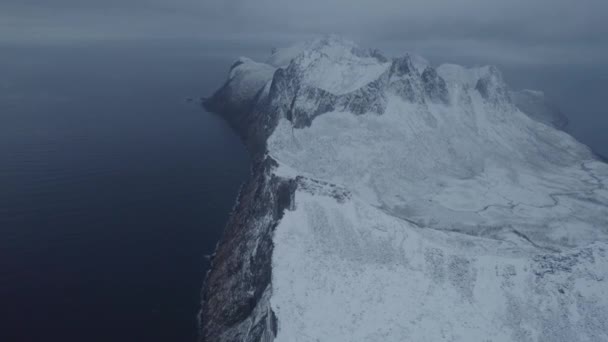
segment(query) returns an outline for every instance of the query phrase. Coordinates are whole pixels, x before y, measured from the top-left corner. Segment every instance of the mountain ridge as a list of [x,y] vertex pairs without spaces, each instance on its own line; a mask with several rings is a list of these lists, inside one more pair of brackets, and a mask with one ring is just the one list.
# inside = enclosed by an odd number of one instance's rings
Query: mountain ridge
[[[608,312],[605,300],[593,306],[587,301],[607,293],[603,279],[608,275],[606,255],[608,196],[604,181],[608,176],[608,167],[594,158],[590,150],[559,129],[559,117],[538,93],[510,91],[496,67],[466,68],[449,64],[435,68],[410,55],[388,59],[376,50],[363,49],[334,35],[277,51],[263,65],[241,57],[231,68],[229,80],[204,104],[209,110],[220,113],[235,127],[252,152],[256,166],[227,228],[203,292],[202,341],[338,340],[469,340],[482,337],[497,341],[558,340],[583,335],[592,340],[607,339]],[[532,302],[569,313],[561,319],[537,310],[526,302]],[[380,304],[389,299],[406,306],[433,303],[429,309],[399,310],[399,305]],[[223,306],[245,308],[219,318],[216,313]],[[597,315],[591,327],[575,318]],[[254,279],[248,276],[262,270],[265,276]],[[483,288],[492,289],[496,302],[484,292]],[[550,330],[562,325],[560,338]],[[441,303],[452,305],[452,310],[443,310]],[[418,332],[415,321],[427,327]],[[347,285],[360,278],[359,287]],[[526,324],[519,320],[522,314],[529,319]]]

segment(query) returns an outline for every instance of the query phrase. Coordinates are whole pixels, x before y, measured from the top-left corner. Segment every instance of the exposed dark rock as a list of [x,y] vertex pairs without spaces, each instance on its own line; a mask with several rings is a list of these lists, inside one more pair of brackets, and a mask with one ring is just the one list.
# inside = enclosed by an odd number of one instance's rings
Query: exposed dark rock
[[505,83],[499,70],[495,66],[490,66],[488,73],[480,78],[476,84],[475,88],[485,100],[496,105],[510,103],[510,97],[507,85]]
[[440,103],[447,104],[449,100],[448,93],[447,85],[445,81],[438,74],[435,69],[431,67],[426,67],[421,76],[425,92],[428,97],[431,101]]
[[564,254],[549,254],[539,255],[534,258],[536,265],[535,269],[533,271],[537,277],[543,277],[548,274],[563,273],[571,273],[574,266],[584,260],[594,264],[595,260],[593,252],[589,247],[576,252]]
[[219,90],[210,98],[203,100],[203,105],[205,109],[211,112],[221,114],[233,128],[245,143],[254,158],[259,157],[265,150],[266,141],[276,126],[278,122],[280,112],[272,109],[268,98],[262,96],[263,90],[262,88],[254,98],[239,105],[235,105],[231,100],[230,91],[230,87],[224,86]]
[[376,80],[350,93],[339,95],[334,94],[319,88],[304,84],[296,63],[292,63],[287,69],[278,69],[274,76],[270,90],[267,110],[257,110],[267,115],[271,113],[275,120],[275,125],[279,117],[284,117],[291,121],[295,128],[309,127],[317,116],[334,111],[347,111],[357,114],[373,113],[382,114],[386,107],[386,101],[384,89],[387,83],[387,74],[383,75]]
[[270,291],[272,249],[272,234],[284,212],[292,206],[296,185],[295,180],[282,179],[272,175],[271,171],[277,164],[270,158],[265,158],[253,167],[253,175],[241,191],[237,204],[230,218],[212,261],[212,267],[206,278],[202,294],[202,306],[200,314],[201,330],[200,341],[261,341],[265,338],[276,335],[277,321],[264,294]]
[[395,58],[392,62],[390,70],[390,76],[392,77],[397,76],[395,77],[400,77],[417,73],[417,72],[411,61],[410,57],[406,55],[406,56],[399,58]]

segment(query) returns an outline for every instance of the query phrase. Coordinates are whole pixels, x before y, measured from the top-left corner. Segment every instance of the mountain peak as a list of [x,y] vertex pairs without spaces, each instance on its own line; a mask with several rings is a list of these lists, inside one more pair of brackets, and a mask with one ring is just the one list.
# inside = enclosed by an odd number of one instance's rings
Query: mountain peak
[[418,69],[414,65],[411,57],[409,54],[405,54],[404,56],[392,59],[391,74],[398,77],[418,72]]
[[501,73],[498,68],[492,66],[489,66],[478,69],[481,71],[477,82],[474,89],[478,90],[482,97],[488,101],[495,104],[506,103],[510,103],[509,92],[508,87],[504,81]]

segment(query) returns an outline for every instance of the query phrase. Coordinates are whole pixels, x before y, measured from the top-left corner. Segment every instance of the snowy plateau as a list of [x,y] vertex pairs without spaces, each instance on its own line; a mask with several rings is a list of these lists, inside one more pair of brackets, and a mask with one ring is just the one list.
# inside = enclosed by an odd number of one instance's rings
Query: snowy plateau
[[276,50],[264,63],[241,57],[232,65],[227,82],[203,105],[226,118],[245,141],[255,161],[250,179],[242,189],[214,257],[202,294],[201,341],[608,341],[608,165],[563,130],[565,118],[544,99],[543,92],[510,90],[496,67],[467,68],[456,65],[433,66],[418,56],[389,57],[333,35]]

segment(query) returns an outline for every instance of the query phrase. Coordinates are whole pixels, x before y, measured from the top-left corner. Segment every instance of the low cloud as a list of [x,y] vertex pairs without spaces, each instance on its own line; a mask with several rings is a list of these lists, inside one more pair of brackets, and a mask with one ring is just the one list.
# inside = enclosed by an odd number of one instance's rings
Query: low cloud
[[279,45],[325,33],[338,33],[370,46],[385,47],[396,51],[400,49],[418,52],[427,55],[524,64],[546,63],[561,64],[573,63],[577,64],[604,63],[608,58],[608,26],[605,22],[605,15],[608,11],[608,1],[600,0],[516,0],[506,1],[484,0],[411,0],[407,1],[397,0],[374,1],[370,0],[200,0],[100,0],[5,0],[0,6],[0,41],[46,41],[65,40],[194,38],[210,42],[241,42]]

